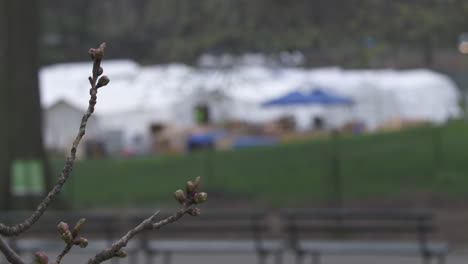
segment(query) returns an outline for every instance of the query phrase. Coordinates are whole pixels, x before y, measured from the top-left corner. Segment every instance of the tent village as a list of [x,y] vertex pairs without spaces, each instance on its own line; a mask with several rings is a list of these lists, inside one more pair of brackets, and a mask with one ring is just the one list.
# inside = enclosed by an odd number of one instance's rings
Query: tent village
[[[90,124],[84,153],[89,157],[109,155],[134,155],[179,152],[209,146],[221,149],[273,143],[318,135],[327,130],[344,130],[354,133],[370,132],[387,129],[394,129],[429,122],[439,124],[460,115],[458,89],[453,81],[444,75],[427,69],[397,70],[347,70],[335,67],[310,69],[294,67],[276,67],[254,64],[220,68],[216,67],[194,67],[181,64],[142,66],[130,60],[105,61],[106,74],[112,77],[112,84],[98,91],[99,111]],[[47,149],[61,153],[66,151],[76,133],[75,125],[85,110],[88,101],[83,100],[88,92],[87,76],[89,65],[85,63],[68,63],[43,67],[40,72],[41,103],[43,107],[44,138]],[[322,96],[333,96],[339,101],[329,101]],[[289,96],[295,96],[305,101],[293,101]]]

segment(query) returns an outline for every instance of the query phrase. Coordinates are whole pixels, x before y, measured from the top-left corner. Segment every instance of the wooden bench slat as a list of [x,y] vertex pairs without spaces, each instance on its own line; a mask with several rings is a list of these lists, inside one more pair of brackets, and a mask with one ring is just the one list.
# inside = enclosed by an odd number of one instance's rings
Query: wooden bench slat
[[[436,230],[431,212],[427,210],[399,209],[340,209],[287,209],[280,211],[285,222],[282,228],[288,233],[291,250],[296,252],[298,262],[304,253],[312,254],[316,256],[322,254],[405,254],[420,255],[425,259],[431,256],[437,256],[441,261],[448,251],[447,243],[428,240],[428,234]],[[370,233],[378,234],[407,233],[413,235],[415,241],[403,241],[387,240],[383,241],[355,240],[350,240],[351,236],[343,236],[338,240],[312,240],[304,238],[310,233],[335,233],[355,234]]]
[[286,218],[295,218],[312,217],[316,219],[338,219],[342,218],[349,219],[367,219],[371,218],[375,220],[422,220],[426,219],[429,220],[433,217],[430,211],[422,209],[415,210],[403,209],[371,209],[282,209],[281,214]]
[[420,232],[431,232],[435,230],[435,226],[431,224],[426,224],[421,226],[415,225],[385,225],[381,224],[379,225],[357,224],[346,224],[332,224],[310,225],[303,224],[291,225],[288,226],[284,229],[289,232],[296,230],[301,233],[310,232],[329,232],[364,233],[362,232],[371,233],[375,233],[380,232],[384,233],[395,232],[403,233]]
[[[380,253],[384,254],[389,252],[401,254],[417,254],[421,253],[422,247],[419,241],[395,241],[363,240],[334,241],[326,240],[305,240],[300,242],[298,246],[302,250],[312,252],[318,252],[332,254],[372,253],[375,254]],[[434,254],[440,254],[446,252],[448,249],[448,243],[437,241],[431,241],[425,245],[425,249]]]
[[156,241],[150,241],[148,246],[150,250],[157,251],[193,252],[207,251],[214,252],[250,252],[258,250],[258,246],[264,250],[280,250],[284,248],[284,240],[265,240],[258,244],[251,240],[158,240]]

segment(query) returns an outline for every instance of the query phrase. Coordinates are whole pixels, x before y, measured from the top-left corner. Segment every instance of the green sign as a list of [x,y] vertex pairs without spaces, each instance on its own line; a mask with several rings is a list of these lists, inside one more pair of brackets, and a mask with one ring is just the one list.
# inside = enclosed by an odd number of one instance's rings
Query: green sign
[[12,165],[11,170],[12,179],[11,184],[12,191],[13,195],[21,196],[28,195],[39,195],[43,193],[45,188],[44,179],[44,174],[43,165],[40,160],[15,160]]

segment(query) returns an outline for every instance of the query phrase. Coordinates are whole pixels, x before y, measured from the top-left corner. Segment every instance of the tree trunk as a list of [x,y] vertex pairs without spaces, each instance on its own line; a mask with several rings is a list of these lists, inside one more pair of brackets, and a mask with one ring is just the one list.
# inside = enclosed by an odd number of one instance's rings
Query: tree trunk
[[0,12],[6,13],[0,15],[3,27],[2,37],[4,41],[0,52],[3,56],[0,76],[2,80],[0,90],[0,103],[1,107],[0,118],[2,125],[0,135],[1,146],[0,155],[0,179],[3,195],[2,206],[5,210],[12,206],[12,202],[9,183],[11,179],[10,168],[13,161],[21,159],[31,159],[40,161],[44,171],[46,187],[50,185],[48,181],[48,166],[42,140],[42,120],[38,82],[39,26],[39,7],[38,0],[21,1],[13,0],[1,0],[3,5]]
[[6,89],[5,72],[6,65],[5,60],[5,54],[6,32],[5,25],[6,23],[5,0],[0,0],[0,125],[0,184],[0,208],[7,209],[9,204],[9,176],[8,178],[10,167],[9,168],[10,163],[8,127],[8,120],[7,116],[9,107],[9,99],[8,89]]

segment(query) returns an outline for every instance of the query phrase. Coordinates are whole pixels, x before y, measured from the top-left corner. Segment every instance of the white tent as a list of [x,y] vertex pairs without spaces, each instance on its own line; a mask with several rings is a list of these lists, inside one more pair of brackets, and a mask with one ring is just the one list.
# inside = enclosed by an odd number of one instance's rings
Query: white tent
[[[320,106],[308,106],[277,108],[262,108],[260,103],[296,89],[307,90],[319,88],[351,97],[356,102],[352,116],[347,110],[335,111],[333,115],[327,115],[329,124],[339,125],[348,122],[351,118],[361,120],[371,131],[384,122],[395,119],[406,120],[425,120],[435,122],[443,122],[460,114],[458,103],[458,90],[454,82],[444,75],[433,71],[423,69],[409,70],[344,70],[336,67],[328,68],[309,69],[289,67],[284,68],[245,64],[224,69],[206,68],[198,68],[180,64],[141,66],[130,60],[103,61],[104,74],[110,77],[111,81],[109,85],[99,90],[96,112],[100,115],[99,124],[101,130],[122,130],[127,141],[136,133],[143,134],[149,133],[148,127],[151,122],[168,123],[181,127],[189,127],[193,125],[193,108],[200,103],[208,105],[213,112],[213,120],[218,122],[231,119],[258,122],[273,120],[287,113],[295,115],[300,128],[308,128],[312,116],[326,114],[326,109]],[[41,98],[43,107],[47,108],[61,100],[85,110],[88,102],[89,83],[87,79],[91,70],[91,62],[60,64],[41,68],[40,75]]]

